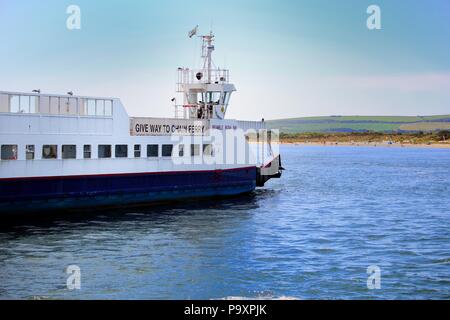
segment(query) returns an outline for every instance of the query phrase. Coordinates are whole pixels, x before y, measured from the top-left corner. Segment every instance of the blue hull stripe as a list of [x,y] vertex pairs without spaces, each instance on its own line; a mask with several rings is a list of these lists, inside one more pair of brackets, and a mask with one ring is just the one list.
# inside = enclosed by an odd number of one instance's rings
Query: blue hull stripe
[[25,209],[24,210],[52,208],[65,208],[101,205],[113,205],[129,203],[160,201],[183,198],[240,194],[254,190],[256,183],[256,167],[226,170],[196,171],[181,172],[128,174],[57,177],[6,179],[0,179],[0,211]]

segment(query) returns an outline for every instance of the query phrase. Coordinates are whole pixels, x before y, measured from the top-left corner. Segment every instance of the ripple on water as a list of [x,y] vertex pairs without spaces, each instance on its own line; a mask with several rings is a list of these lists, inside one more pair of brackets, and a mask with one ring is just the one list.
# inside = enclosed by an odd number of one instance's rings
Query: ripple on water
[[[97,298],[178,299],[394,299],[450,299],[450,201],[448,194],[450,187],[450,154],[447,150],[427,149],[363,148],[341,147],[336,148],[282,146],[283,166],[287,168],[281,179],[270,181],[265,189],[259,189],[251,195],[229,199],[192,201],[186,203],[126,210],[113,210],[107,213],[18,226],[0,231],[0,298],[93,299]],[[65,269],[70,263],[79,265],[82,272],[82,291],[68,291],[65,287],[66,278]],[[373,264],[381,268],[382,290],[367,290],[367,268]]]

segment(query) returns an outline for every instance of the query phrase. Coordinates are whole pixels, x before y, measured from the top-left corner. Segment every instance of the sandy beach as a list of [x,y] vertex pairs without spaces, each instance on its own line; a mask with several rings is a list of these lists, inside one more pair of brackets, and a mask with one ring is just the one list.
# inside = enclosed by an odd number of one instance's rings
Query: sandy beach
[[282,140],[281,144],[287,145],[304,146],[326,146],[335,147],[344,146],[367,147],[382,147],[405,148],[437,148],[450,149],[450,143],[438,143],[422,144],[400,143],[378,142],[327,142],[322,143],[316,142],[283,142]]

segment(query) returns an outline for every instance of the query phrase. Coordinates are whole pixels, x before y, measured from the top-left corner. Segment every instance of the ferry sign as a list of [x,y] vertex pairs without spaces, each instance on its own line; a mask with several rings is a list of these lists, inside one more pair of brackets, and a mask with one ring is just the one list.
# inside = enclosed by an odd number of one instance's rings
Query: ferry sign
[[174,119],[141,118],[130,118],[130,136],[159,136],[182,135],[203,135],[206,133],[208,126],[208,121],[202,120]]

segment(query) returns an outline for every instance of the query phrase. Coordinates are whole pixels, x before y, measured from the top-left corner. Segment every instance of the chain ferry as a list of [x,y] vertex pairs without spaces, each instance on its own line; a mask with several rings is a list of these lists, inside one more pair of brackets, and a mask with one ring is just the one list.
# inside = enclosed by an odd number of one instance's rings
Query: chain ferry
[[[267,180],[280,177],[282,168],[275,133],[267,129],[264,121],[241,121],[225,118],[232,93],[237,90],[230,80],[229,71],[215,66],[212,58],[215,36],[211,33],[202,36],[202,67],[196,69],[178,68],[177,91],[183,104],[177,104],[177,98],[172,99],[175,110],[173,118],[154,118],[130,117],[119,99],[115,98],[77,96],[70,92],[64,95],[44,94],[38,90],[28,93],[0,91],[0,214],[20,212],[42,212],[47,210],[125,205],[140,203],[163,202],[188,198],[235,195],[252,192],[255,188],[264,186]],[[197,36],[197,28],[189,33],[189,37]]]

